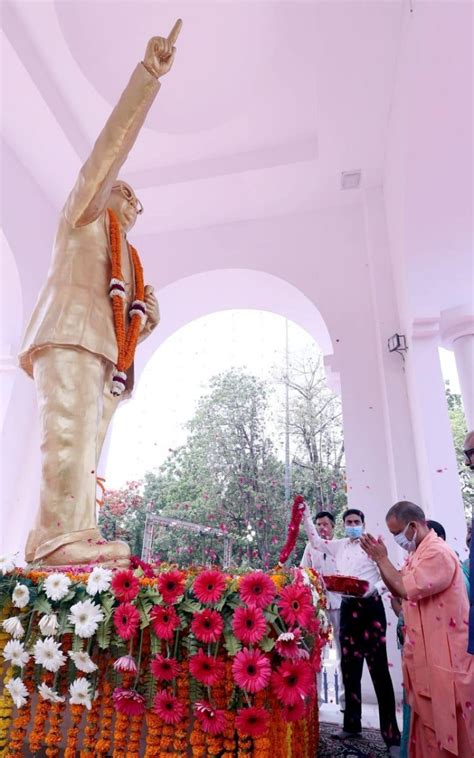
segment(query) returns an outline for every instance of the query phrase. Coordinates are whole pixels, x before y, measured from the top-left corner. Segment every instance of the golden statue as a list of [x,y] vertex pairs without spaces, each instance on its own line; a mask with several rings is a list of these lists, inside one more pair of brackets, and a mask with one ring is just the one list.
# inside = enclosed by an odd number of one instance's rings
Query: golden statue
[[154,37],[148,43],[143,62],[138,64],[83,167],[61,213],[49,273],[28,326],[19,358],[21,366],[35,381],[40,417],[42,465],[40,503],[35,528],[30,531],[25,551],[26,561],[48,566],[100,563],[107,565],[127,565],[130,554],[129,546],[120,541],[106,542],[97,527],[96,506],[97,465],[108,426],[120,399],[130,393],[133,386],[133,356],[136,343],[147,337],[159,322],[158,305],[151,286],[143,286],[143,273],[137,252],[128,243],[127,234],[143,209],[132,188],[116,177],[134,143],[160,87],[159,79],[171,69],[176,51],[174,46],[182,25],[178,19],[168,38]]

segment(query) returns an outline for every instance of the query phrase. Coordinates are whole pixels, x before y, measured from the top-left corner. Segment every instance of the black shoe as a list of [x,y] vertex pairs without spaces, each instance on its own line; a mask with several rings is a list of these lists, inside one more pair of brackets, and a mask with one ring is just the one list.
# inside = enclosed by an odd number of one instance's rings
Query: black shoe
[[363,736],[361,732],[350,732],[342,729],[338,731],[331,734],[331,738],[341,741],[352,739],[363,739]]

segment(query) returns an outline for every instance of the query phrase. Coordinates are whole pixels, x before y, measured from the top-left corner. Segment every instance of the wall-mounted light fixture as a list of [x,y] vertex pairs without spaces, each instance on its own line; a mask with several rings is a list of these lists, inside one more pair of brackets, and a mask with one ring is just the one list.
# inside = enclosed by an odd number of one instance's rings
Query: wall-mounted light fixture
[[396,333],[388,339],[388,348],[389,352],[396,352],[400,354],[405,361],[404,353],[407,352],[408,348],[406,343],[406,339],[405,335],[400,335]]

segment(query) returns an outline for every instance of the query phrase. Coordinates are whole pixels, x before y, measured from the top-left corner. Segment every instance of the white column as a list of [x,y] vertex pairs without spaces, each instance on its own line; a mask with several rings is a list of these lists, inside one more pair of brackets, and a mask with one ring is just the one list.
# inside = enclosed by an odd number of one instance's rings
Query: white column
[[418,466],[421,491],[421,505],[427,516],[441,522],[446,529],[448,541],[464,558],[466,526],[457,463],[448,411],[444,381],[441,368],[439,353],[440,336],[438,319],[419,319],[415,322],[413,335],[410,341],[406,362],[415,435]]
[[440,331],[444,346],[454,351],[466,423],[469,431],[474,430],[474,314],[472,305],[466,305],[442,311],[440,321]]

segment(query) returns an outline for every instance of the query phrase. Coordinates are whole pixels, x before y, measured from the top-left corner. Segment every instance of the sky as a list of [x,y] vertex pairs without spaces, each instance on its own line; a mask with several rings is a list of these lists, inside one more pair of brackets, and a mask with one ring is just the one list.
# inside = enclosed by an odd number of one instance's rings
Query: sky
[[[172,335],[157,349],[140,376],[132,399],[121,404],[116,412],[111,431],[105,474],[107,488],[117,489],[130,481],[142,478],[145,472],[158,468],[170,451],[185,442],[186,437],[185,423],[193,416],[199,398],[206,390],[212,376],[235,367],[243,368],[260,378],[272,378],[276,367],[283,365],[285,353],[285,318],[265,311],[249,310],[231,310],[217,313],[195,320]],[[319,353],[319,348],[309,334],[295,323],[289,322],[289,352]],[[440,353],[444,376],[449,379],[452,392],[459,392],[459,388],[453,353],[442,349]],[[281,389],[276,389],[275,404],[281,399]]]

